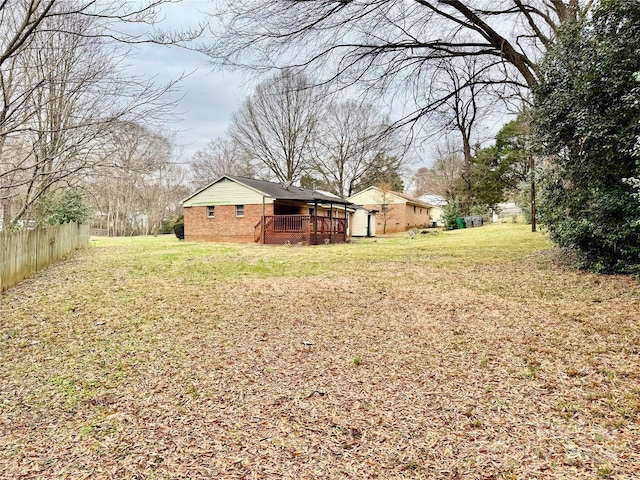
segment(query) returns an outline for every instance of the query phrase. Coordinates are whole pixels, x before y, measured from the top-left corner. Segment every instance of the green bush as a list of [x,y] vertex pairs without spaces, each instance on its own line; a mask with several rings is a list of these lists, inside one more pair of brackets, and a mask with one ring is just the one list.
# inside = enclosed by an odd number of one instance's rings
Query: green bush
[[444,223],[444,230],[452,230],[457,228],[456,219],[463,216],[459,200],[455,199],[448,203],[443,209],[442,219]]
[[169,234],[174,233],[174,226],[178,223],[183,223],[183,216],[178,216],[171,218],[162,222],[162,225],[160,231],[161,234]]
[[521,208],[523,217],[526,224],[532,224],[531,194],[531,184],[527,182],[524,182],[519,185],[519,189],[516,195],[515,200],[516,205]]
[[43,204],[44,218],[47,224],[51,225],[60,224],[71,222],[84,223],[89,219],[91,212],[90,208],[84,203],[83,197],[80,191],[76,189],[66,189],[61,192],[51,195],[43,200]]
[[540,70],[541,83],[535,90],[536,125],[550,162],[542,174],[539,208],[540,218],[547,228],[551,239],[559,246],[574,251],[581,267],[604,273],[640,273],[640,203],[634,197],[634,188],[625,179],[638,178],[636,142],[640,133],[640,86],[635,75],[640,69],[640,2],[624,0],[602,1],[591,17],[584,22],[569,26],[560,31],[557,45],[548,51]]
[[486,215],[489,210],[489,206],[484,204],[475,204],[471,206],[469,211],[469,215]]
[[185,220],[181,219],[174,224],[173,230],[177,238],[181,240],[184,240],[184,221]]

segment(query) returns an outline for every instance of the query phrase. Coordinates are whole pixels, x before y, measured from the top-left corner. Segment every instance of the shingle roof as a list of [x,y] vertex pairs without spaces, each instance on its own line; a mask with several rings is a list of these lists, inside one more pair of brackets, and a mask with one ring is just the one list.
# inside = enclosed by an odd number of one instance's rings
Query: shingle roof
[[183,201],[184,202],[214,184],[225,178],[246,186],[265,194],[277,200],[288,200],[310,202],[318,202],[349,205],[353,203],[332,194],[307,189],[295,186],[285,186],[281,184],[267,181],[237,176],[226,175],[221,177],[207,186],[199,190]]
[[[430,207],[434,206],[422,200],[405,194],[400,192],[392,191],[387,191],[386,193],[393,195],[404,200],[408,203],[421,207],[432,208]],[[382,192],[380,188],[376,186],[371,186],[351,196],[350,198],[356,197],[364,192],[371,190],[376,190]]]
[[410,203],[415,204],[421,206],[429,206],[427,207],[433,206],[424,201],[399,192],[392,191],[388,193],[390,193],[402,198],[406,200]]

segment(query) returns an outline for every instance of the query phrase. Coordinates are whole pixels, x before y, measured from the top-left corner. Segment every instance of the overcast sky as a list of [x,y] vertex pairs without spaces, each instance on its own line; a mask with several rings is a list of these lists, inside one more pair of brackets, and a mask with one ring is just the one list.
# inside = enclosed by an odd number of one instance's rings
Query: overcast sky
[[[175,98],[182,97],[176,111],[179,121],[167,123],[167,129],[177,130],[177,143],[182,149],[180,161],[186,161],[198,150],[204,147],[209,140],[226,134],[228,123],[232,113],[238,109],[241,102],[252,90],[251,84],[238,73],[214,70],[205,55],[177,48],[169,48],[156,45],[143,45],[134,50],[130,68],[133,74],[153,77],[155,83],[162,84],[186,75],[179,83]],[[165,20],[159,25],[160,29],[175,29],[198,25],[204,18],[202,11],[211,10],[211,5],[208,1],[198,0],[183,0],[181,3],[165,5]]]
[[[211,139],[225,135],[231,116],[239,107],[244,98],[251,93],[256,80],[252,81],[242,74],[226,71],[214,70],[207,57],[203,54],[177,48],[169,48],[156,45],[142,45],[136,50],[130,67],[133,74],[151,77],[159,84],[180,78],[183,74],[188,76],[179,82],[179,92],[175,93],[175,98],[182,97],[177,108],[178,121],[167,123],[167,129],[177,131],[178,161],[186,162]],[[206,0],[182,0],[181,2],[164,6],[165,20],[160,24],[159,29],[177,29],[195,26],[207,18],[204,12],[212,10],[212,4]],[[434,141],[432,138],[414,156],[413,168],[432,162]],[[504,119],[491,119],[489,114],[488,125],[477,139],[483,142],[492,138],[499,128]]]

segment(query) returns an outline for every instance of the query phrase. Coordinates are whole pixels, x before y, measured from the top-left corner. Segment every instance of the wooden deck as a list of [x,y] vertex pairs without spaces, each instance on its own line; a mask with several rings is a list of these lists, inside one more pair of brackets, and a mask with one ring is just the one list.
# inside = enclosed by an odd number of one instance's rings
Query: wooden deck
[[346,239],[346,218],[333,218],[324,216],[302,215],[266,215],[254,228],[254,241],[266,244],[305,244],[344,243]]

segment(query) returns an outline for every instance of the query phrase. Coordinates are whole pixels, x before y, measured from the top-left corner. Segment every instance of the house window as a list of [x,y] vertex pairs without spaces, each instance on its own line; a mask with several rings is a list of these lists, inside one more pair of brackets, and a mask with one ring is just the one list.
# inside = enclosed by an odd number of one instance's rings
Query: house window
[[236,205],[236,217],[244,217],[244,205]]
[[210,218],[214,218],[215,216],[215,206],[207,206],[207,217]]
[[416,212],[416,206],[413,206],[413,211],[415,215]]

